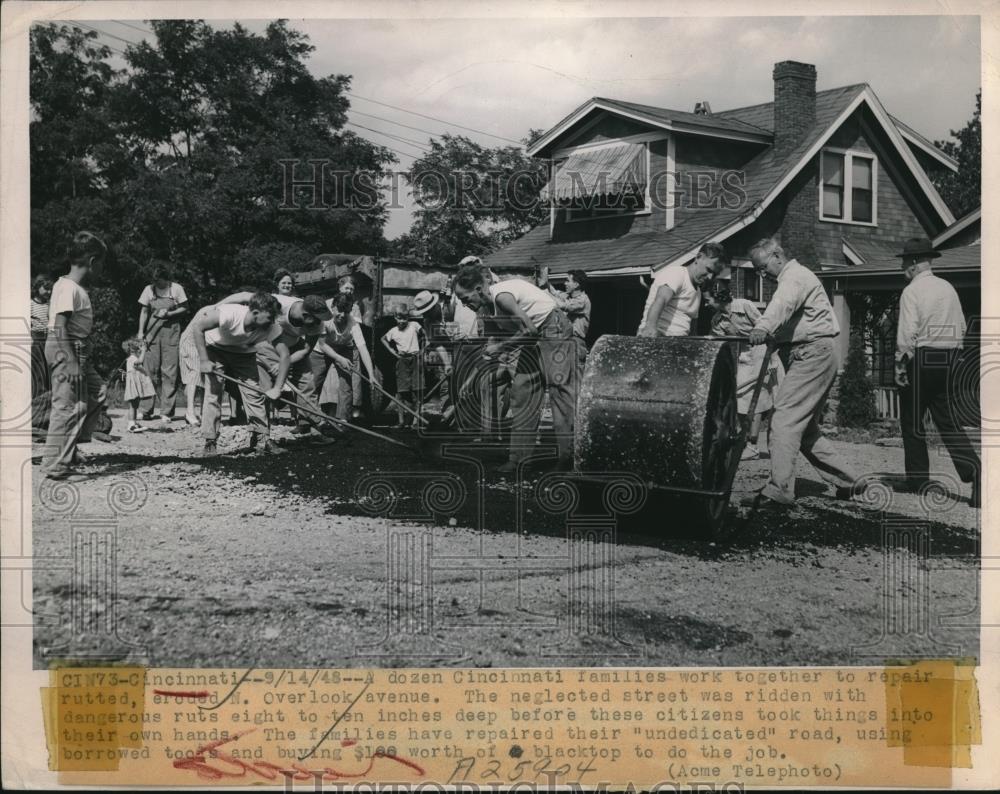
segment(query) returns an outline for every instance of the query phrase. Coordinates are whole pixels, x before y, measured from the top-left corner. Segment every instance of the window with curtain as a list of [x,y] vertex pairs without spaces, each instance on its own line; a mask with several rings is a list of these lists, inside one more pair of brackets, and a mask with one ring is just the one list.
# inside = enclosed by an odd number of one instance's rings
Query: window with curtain
[[876,224],[876,158],[869,153],[852,151],[826,150],[822,154],[821,167],[820,218],[824,220],[869,224]]

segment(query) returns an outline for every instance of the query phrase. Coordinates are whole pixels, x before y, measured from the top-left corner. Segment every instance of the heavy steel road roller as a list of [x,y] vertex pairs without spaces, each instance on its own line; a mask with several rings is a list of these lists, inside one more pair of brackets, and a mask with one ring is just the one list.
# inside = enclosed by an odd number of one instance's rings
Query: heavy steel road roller
[[737,409],[737,355],[744,338],[715,336],[650,338],[607,335],[600,337],[589,354],[581,386],[575,426],[575,469],[584,480],[588,474],[630,472],[642,478],[650,489],[671,495],[688,508],[671,515],[696,521],[712,539],[725,536],[732,487],[773,350],[770,343],[754,388],[748,413],[742,422]]

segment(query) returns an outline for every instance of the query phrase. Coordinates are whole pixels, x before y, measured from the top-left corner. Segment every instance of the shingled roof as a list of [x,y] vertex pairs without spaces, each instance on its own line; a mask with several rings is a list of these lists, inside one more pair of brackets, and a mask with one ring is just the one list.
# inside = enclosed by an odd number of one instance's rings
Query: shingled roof
[[739,209],[709,208],[682,219],[670,230],[644,233],[626,234],[620,237],[576,242],[550,243],[548,228],[544,225],[537,227],[503,249],[486,258],[485,263],[492,267],[531,268],[538,264],[547,264],[555,273],[574,268],[586,271],[606,271],[621,268],[652,268],[663,264],[706,242],[742,217],[750,214],[789,172],[794,170],[809,150],[867,86],[860,84],[817,92],[815,123],[793,151],[779,157],[770,146],[746,164],[746,202]]
[[[843,240],[863,261],[857,264],[851,265],[846,274],[851,276],[885,274],[899,274],[901,267],[901,261],[896,255],[899,251],[899,246],[892,247],[858,237],[844,236]],[[977,244],[939,249],[940,256],[932,261],[934,270],[948,271],[979,270],[981,266],[981,246]]]
[[[774,102],[768,102],[755,105],[721,111],[713,114],[716,119],[724,119],[728,121],[738,121],[762,131],[772,134],[774,129],[773,114]],[[930,140],[899,119],[890,115],[891,120],[900,132],[926,150],[934,152],[939,159],[953,163],[957,166],[953,158],[946,155]],[[847,86],[817,92],[817,102],[824,94],[867,85],[868,84],[857,84],[853,86]]]

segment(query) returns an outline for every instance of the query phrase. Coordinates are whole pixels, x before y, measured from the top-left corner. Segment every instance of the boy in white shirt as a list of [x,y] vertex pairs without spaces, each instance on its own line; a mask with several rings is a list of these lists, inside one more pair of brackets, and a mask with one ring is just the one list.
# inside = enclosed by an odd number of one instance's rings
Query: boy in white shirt
[[99,275],[107,254],[107,247],[96,235],[82,230],[75,235],[69,247],[70,271],[54,284],[50,300],[45,352],[52,388],[52,405],[42,467],[48,479],[76,481],[86,477],[71,467],[79,460],[76,449],[80,439],[89,437],[96,426],[106,395],[105,380],[95,371],[92,360],[90,335],[93,325],[93,310],[89,295],[81,284],[88,279]]
[[[423,330],[420,323],[410,319],[408,306],[399,303],[394,310],[396,324],[382,338],[382,343],[396,359],[396,384],[397,396],[400,401],[417,411],[422,402],[422,390],[420,360]],[[409,416],[405,414],[402,407],[397,406],[398,420],[397,429],[410,425]]]
[[637,334],[644,337],[687,336],[693,321],[697,319],[701,303],[701,287],[717,275],[728,261],[723,246],[717,243],[707,243],[701,248],[694,261],[686,265],[671,265],[657,272],[654,276]]

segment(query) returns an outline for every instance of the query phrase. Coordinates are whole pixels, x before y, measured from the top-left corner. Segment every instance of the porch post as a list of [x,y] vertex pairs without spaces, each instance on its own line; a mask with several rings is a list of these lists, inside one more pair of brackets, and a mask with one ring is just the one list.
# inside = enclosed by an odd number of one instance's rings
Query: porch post
[[850,309],[843,292],[838,291],[833,294],[833,310],[840,327],[840,333],[837,339],[837,345],[839,354],[841,370],[846,360],[851,330],[851,316]]

